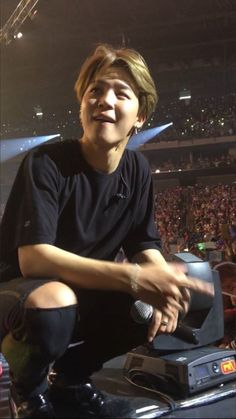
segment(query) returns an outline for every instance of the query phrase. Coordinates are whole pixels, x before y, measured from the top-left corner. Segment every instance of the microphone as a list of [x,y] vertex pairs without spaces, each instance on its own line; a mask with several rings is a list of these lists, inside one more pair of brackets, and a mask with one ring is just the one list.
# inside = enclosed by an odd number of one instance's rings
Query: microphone
[[126,199],[129,197],[121,193],[117,193],[115,196],[116,198],[121,199]]
[[140,300],[136,300],[131,307],[131,311],[130,312],[131,316],[136,323],[143,324],[147,324],[151,322],[154,310],[152,306]]
[[[151,322],[154,310],[152,306],[139,300],[136,300],[133,304],[130,311],[131,316],[136,323],[143,324],[147,324]],[[172,335],[189,343],[199,344],[199,340],[196,334],[192,328],[185,325],[179,322],[175,330]]]

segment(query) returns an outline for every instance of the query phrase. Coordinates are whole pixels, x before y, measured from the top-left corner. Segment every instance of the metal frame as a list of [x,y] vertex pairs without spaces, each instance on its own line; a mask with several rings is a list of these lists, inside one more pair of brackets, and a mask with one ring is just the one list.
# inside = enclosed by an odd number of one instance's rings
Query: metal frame
[[12,14],[0,31],[0,42],[5,42],[6,46],[7,45],[12,41],[14,35],[18,31],[20,27],[26,19],[31,13],[33,9],[38,2],[40,0],[21,0]]

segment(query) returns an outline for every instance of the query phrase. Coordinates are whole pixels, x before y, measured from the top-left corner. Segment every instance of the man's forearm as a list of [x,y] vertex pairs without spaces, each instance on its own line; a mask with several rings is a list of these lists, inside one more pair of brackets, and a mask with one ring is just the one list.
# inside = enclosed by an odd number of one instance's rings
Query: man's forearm
[[133,264],[120,264],[113,262],[103,261],[82,257],[49,244],[38,244],[36,245],[23,246],[18,249],[20,267],[22,274],[25,278],[32,277],[49,277],[61,279],[66,283],[73,286],[90,289],[112,290],[116,291],[131,292],[130,282],[132,277],[133,268]]
[[133,257],[132,262],[137,263],[141,263],[139,264],[146,263],[154,263],[159,265],[162,266],[166,265],[168,263],[166,261],[159,250],[155,249],[147,249],[138,253]]

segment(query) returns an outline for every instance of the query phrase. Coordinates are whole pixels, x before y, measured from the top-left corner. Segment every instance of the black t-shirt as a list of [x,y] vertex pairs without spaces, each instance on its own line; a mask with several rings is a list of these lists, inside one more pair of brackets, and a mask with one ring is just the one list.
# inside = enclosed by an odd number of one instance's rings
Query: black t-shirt
[[23,161],[20,167],[11,191],[2,220],[1,233],[0,260],[18,269],[17,247],[24,245],[44,243],[53,245],[82,256],[103,260],[113,260],[121,246],[129,260],[140,251],[151,248],[160,249],[160,239],[154,223],[152,181],[148,163],[141,153],[126,149],[117,168],[112,174],[106,174],[97,171],[87,164],[82,154],[79,140],[69,140],[42,146],[30,152]]

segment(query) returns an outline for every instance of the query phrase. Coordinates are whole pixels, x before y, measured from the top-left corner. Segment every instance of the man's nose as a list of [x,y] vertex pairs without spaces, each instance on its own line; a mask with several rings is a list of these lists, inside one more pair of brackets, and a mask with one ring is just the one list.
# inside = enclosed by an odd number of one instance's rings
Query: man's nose
[[114,106],[116,97],[114,91],[110,89],[105,91],[101,94],[101,95],[99,99],[99,106],[107,106],[112,107]]

